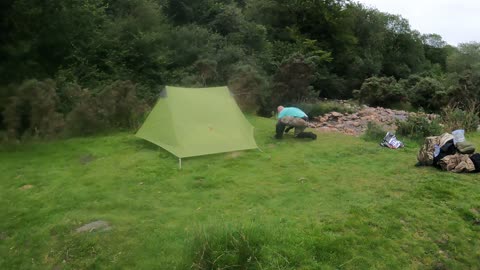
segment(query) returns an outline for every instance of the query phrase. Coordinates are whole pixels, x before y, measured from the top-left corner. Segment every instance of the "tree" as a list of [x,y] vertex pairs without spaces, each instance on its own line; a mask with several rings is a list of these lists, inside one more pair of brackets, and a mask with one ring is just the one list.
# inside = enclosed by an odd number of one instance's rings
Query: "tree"
[[299,54],[295,54],[281,64],[273,78],[273,103],[279,104],[287,102],[296,102],[311,98],[316,98],[319,94],[312,89],[311,84],[314,78],[314,64],[303,56]]
[[455,72],[460,73],[465,70],[469,69],[470,70],[480,70],[480,42],[472,42],[468,43],[463,43],[458,46],[457,50],[455,50],[448,56],[447,61],[447,68],[449,72]]

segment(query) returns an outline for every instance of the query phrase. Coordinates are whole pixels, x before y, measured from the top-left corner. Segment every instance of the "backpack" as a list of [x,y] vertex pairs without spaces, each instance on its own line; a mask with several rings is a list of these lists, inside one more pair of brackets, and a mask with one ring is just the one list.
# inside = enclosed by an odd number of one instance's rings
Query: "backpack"
[[438,136],[430,136],[432,137],[427,137],[424,142],[417,155],[417,159],[420,165],[424,165],[426,166],[433,165],[435,146],[440,144],[440,137]]

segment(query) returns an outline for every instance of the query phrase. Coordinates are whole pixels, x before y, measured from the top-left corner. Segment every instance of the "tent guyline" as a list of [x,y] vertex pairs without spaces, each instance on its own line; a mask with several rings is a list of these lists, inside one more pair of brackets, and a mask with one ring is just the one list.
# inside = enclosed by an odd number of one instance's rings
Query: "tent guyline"
[[254,130],[239,108],[227,87],[199,88],[184,88],[167,86],[160,96],[158,101],[137,133],[136,136],[151,142],[163,148],[179,158],[179,168],[181,168],[181,158],[258,148],[253,136]]

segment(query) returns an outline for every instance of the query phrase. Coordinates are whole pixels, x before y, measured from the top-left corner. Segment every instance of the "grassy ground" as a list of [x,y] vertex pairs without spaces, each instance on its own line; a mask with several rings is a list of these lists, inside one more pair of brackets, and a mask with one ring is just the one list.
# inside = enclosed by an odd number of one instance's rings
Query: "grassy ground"
[[[178,170],[177,161],[172,155],[128,134],[74,139],[4,148],[0,153],[0,269],[189,269],[372,269],[480,269],[480,178],[478,174],[454,174],[427,167],[415,168],[417,145],[409,144],[403,150],[390,150],[358,138],[335,134],[320,134],[317,141],[298,141],[288,136],[282,141],[271,140],[274,122],[268,119],[249,118],[256,127],[256,139],[263,152],[254,150],[187,159],[183,161],[183,170]],[[107,220],[113,228],[104,232],[75,233],[75,228],[95,220]],[[469,139],[480,146],[480,135],[468,135]],[[26,184],[33,186],[29,189],[21,189]]]

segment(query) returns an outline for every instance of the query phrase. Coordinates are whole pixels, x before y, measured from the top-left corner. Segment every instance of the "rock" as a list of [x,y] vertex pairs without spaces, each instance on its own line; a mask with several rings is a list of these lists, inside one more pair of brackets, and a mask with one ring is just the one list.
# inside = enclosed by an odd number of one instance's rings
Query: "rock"
[[76,229],[76,233],[90,232],[95,231],[106,231],[111,230],[111,228],[108,222],[102,220],[98,220],[84,225]]
[[[318,122],[313,125],[317,130],[327,132],[339,131],[346,134],[358,136],[366,130],[369,122],[373,122],[381,125],[386,129],[391,130],[395,130],[396,126],[395,124],[397,120],[403,121],[407,120],[410,115],[418,115],[430,119],[434,119],[438,116],[433,114],[432,115],[421,113],[412,113],[404,111],[400,111],[378,107],[375,108],[366,106],[354,107],[359,111],[352,113],[347,113],[343,114],[338,112],[327,113],[322,117],[313,118]],[[480,125],[478,129],[480,133]]]
[[83,156],[80,158],[80,162],[83,166],[84,165],[93,161],[94,159],[95,161],[95,157],[93,155],[89,154]]
[[230,159],[234,159],[240,157],[242,154],[242,152],[238,151],[234,151],[236,152],[231,152],[227,154],[227,158]]
[[356,130],[352,129],[348,129],[348,128],[344,130],[344,133],[348,135],[356,135],[358,134]]
[[401,114],[399,115],[394,115],[394,118],[401,121],[405,121],[408,117],[409,116]]
[[337,130],[327,127],[321,127],[317,129],[317,131],[322,132],[333,132]]
[[33,188],[33,185],[27,184],[23,186],[18,189],[24,190],[27,190]]
[[369,115],[371,116],[363,116],[359,119],[363,120],[368,121],[366,122],[374,120],[375,118],[376,117]]

